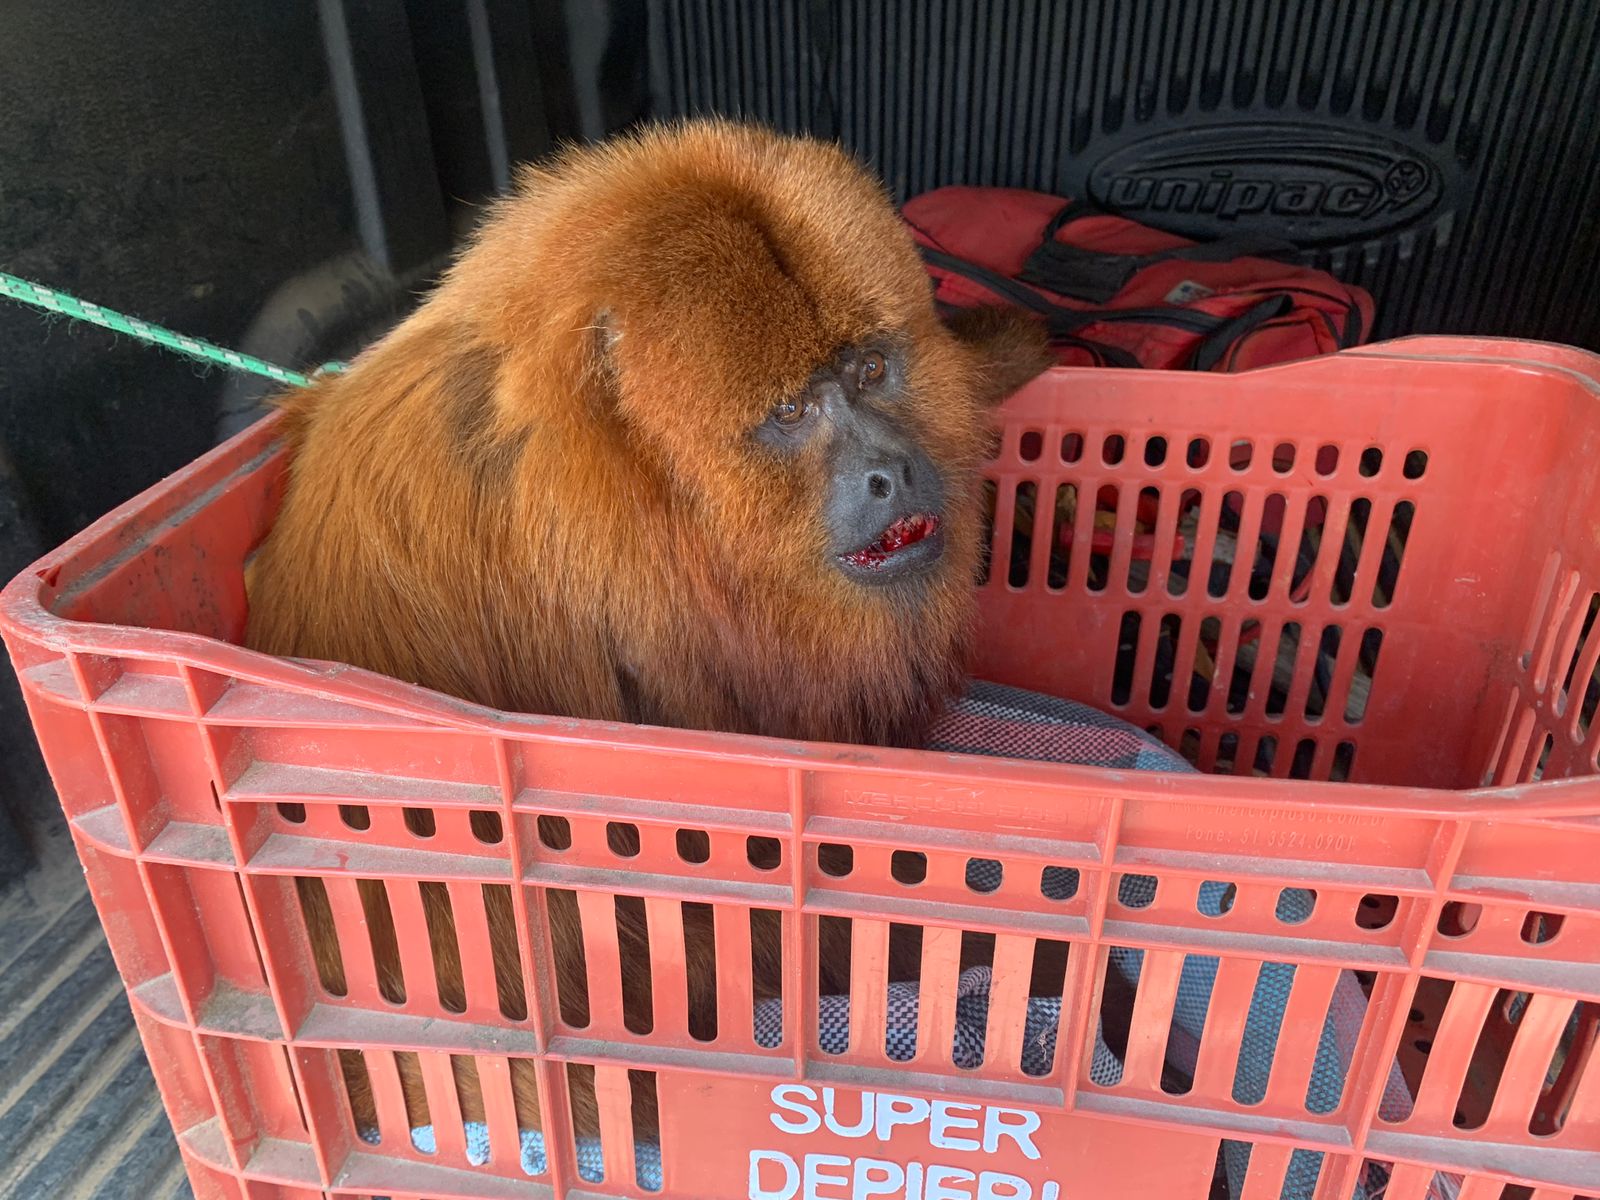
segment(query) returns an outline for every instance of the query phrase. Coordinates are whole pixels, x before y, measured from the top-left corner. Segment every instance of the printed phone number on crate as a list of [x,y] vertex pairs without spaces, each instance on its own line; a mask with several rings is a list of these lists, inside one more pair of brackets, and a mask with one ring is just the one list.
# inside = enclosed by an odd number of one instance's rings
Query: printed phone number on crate
[[1187,826],[1185,832],[1185,840],[1211,845],[1221,845],[1268,850],[1302,850],[1320,853],[1348,853],[1356,850],[1359,842],[1355,834],[1338,832],[1312,832],[1301,830],[1221,829],[1211,826]]

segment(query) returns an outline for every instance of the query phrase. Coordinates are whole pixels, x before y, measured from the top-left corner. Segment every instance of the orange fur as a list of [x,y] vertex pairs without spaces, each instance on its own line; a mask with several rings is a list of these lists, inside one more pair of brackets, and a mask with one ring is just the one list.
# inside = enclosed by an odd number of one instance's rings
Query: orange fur
[[[1046,365],[1041,336],[1030,323],[985,313],[952,332],[939,322],[919,258],[878,182],[837,147],[719,121],[655,129],[527,170],[425,304],[349,369],[283,400],[293,460],[282,514],[251,566],[249,644],[274,654],[345,661],[464,698],[512,710],[818,740],[911,745],[960,684],[974,607],[972,585],[980,534],[978,471],[988,437],[988,407]],[[825,476],[819,448],[780,462],[753,440],[753,429],[839,350],[872,335],[894,335],[911,347],[903,420],[946,478],[946,555],[930,575],[902,586],[863,589],[832,566],[820,514]],[[332,925],[312,920],[312,946],[325,959]],[[644,934],[624,930],[624,962]]]

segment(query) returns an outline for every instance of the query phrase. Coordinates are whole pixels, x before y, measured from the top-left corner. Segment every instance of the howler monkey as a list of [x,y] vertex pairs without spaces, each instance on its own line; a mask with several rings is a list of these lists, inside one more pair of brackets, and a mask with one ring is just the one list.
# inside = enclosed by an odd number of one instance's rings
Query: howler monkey
[[[495,205],[452,269],[414,314],[339,373],[284,398],[284,432],[292,457],[281,515],[249,567],[249,644],[270,654],[342,661],[501,709],[805,739],[910,746],[962,682],[980,534],[979,468],[988,445],[991,406],[1048,364],[1042,336],[1028,320],[991,308],[942,324],[917,253],[879,182],[836,146],[719,120],[651,129],[524,171],[513,194]],[[306,905],[312,948],[325,966],[338,960],[331,919]],[[558,979],[582,972],[574,930],[557,930]],[[519,1110],[531,1120],[536,1102],[530,1073],[516,1076]],[[757,975],[775,979],[777,946],[755,946]],[[459,1081],[465,1117],[482,1119],[471,1079]],[[643,929],[623,930],[623,955],[643,953]],[[513,932],[493,938],[518,971]],[[593,1111],[574,1112],[580,1130],[596,1127]]]

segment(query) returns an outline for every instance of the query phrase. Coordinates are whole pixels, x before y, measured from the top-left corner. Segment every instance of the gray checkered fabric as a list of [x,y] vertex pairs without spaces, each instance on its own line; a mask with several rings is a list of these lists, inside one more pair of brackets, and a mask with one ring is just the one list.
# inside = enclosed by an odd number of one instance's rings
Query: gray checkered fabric
[[[962,973],[957,984],[957,1000],[950,1060],[958,1067],[971,1070],[984,1064],[992,970],[986,967],[972,967]],[[1060,998],[1032,997],[1028,1003],[1020,1068],[1024,1074],[1040,1077],[1050,1074],[1054,1061],[1062,1008]],[[898,982],[887,985],[884,1053],[892,1062],[910,1062],[915,1056],[918,1042],[919,984]],[[818,1045],[825,1054],[842,1054],[847,1050],[850,1032],[850,997],[837,995],[820,998],[818,1008]],[[757,1043],[772,1049],[782,1042],[782,1001],[772,1000],[758,1006],[754,1020]],[[1091,1078],[1100,1083],[1110,1083],[1120,1076],[1121,1064],[1098,1036],[1091,1065]]]

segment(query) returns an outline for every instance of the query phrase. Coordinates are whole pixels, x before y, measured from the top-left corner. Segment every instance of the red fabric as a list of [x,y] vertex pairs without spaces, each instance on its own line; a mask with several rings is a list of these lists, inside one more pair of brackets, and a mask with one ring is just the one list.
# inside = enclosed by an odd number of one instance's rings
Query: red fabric
[[[918,244],[995,271],[1060,309],[1090,314],[1132,309],[1166,310],[1222,319],[1236,318],[1276,296],[1288,309],[1233,339],[1209,370],[1235,371],[1319,355],[1365,341],[1372,325],[1373,305],[1370,295],[1323,272],[1264,257],[1241,256],[1218,262],[1168,259],[1139,268],[1115,294],[1092,302],[1018,280],[1032,254],[1041,246],[1047,226],[1069,202],[1061,197],[1017,189],[948,187],[920,195],[903,206],[903,217]],[[1065,364],[1191,369],[1205,333],[1148,320],[1096,320],[1055,339],[1058,358]],[[1121,217],[1088,210],[1067,220],[1055,234],[1056,243],[1102,255],[1141,256],[1197,245],[1192,242]],[[957,272],[929,263],[938,301],[960,307],[1017,301]]]

